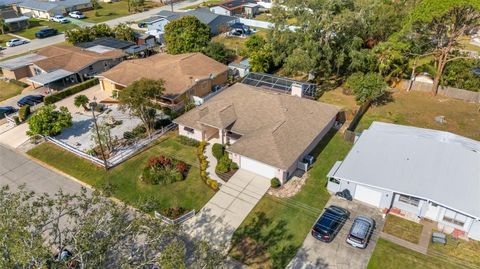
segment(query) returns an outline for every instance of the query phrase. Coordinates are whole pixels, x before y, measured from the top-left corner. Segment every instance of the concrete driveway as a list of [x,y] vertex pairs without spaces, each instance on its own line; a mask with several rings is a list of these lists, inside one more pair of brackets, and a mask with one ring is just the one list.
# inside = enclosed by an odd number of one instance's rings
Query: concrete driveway
[[185,230],[192,236],[206,241],[221,249],[228,249],[227,246],[234,232],[253,208],[267,191],[270,186],[270,180],[266,178],[244,170],[240,168],[228,182],[224,185],[219,190],[194,218],[185,223]]
[[[326,206],[335,205],[345,208],[350,212],[350,218],[342,228],[333,241],[329,243],[325,243],[318,240],[308,234],[302,246],[298,251],[295,257],[286,268],[293,269],[365,269],[376,245],[379,236],[379,232],[383,230],[384,221],[380,209],[367,205],[357,201],[348,201],[332,196]],[[351,227],[354,218],[360,215],[364,215],[372,217],[376,222],[376,228],[374,231],[369,244],[366,249],[359,249],[352,247],[346,243],[346,237]]]

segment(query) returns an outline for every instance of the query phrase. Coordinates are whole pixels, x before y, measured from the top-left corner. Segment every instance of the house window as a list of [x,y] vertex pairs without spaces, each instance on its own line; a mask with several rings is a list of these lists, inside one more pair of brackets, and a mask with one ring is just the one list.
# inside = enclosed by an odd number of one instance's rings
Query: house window
[[339,180],[335,178],[329,178],[329,181],[335,184],[340,184],[340,180]]
[[184,130],[185,131],[192,134],[194,133],[194,129],[189,127],[186,127],[185,125]]
[[467,217],[454,211],[450,210],[447,209],[443,218],[443,221],[446,222],[456,225],[460,226],[464,226],[465,222],[467,221]]
[[420,199],[413,197],[404,195],[400,195],[399,200],[401,202],[412,205],[416,207],[418,207],[420,200]]

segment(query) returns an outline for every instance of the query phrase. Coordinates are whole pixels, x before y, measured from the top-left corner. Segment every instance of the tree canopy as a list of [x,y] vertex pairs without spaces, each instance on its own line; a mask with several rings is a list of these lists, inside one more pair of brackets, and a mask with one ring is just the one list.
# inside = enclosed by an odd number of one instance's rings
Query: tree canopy
[[0,189],[0,211],[3,221],[0,222],[0,246],[0,268],[74,268],[112,268],[151,268],[155,266],[163,268],[218,268],[224,259],[223,255],[210,247],[206,242],[192,240],[177,227],[163,224],[160,220],[129,210],[127,206],[116,203],[96,192],[88,193],[84,188],[78,193],[69,194],[59,191],[53,195],[37,194],[25,190],[25,186],[21,186],[18,191],[13,192],[3,185]]
[[26,134],[30,136],[39,135],[43,135],[50,136],[58,134],[65,128],[72,126],[72,117],[70,113],[66,107],[60,107],[58,111],[55,105],[45,105],[37,110],[28,120],[29,128]]
[[369,104],[377,100],[385,94],[387,89],[387,85],[382,76],[377,73],[368,73],[366,74],[359,72],[353,74],[347,79],[346,86],[351,89],[355,96],[358,104],[361,105]]
[[150,135],[154,129],[156,110],[153,108],[158,105],[154,102],[161,97],[165,89],[163,80],[154,80],[143,78],[141,78],[119,92],[118,99],[120,103],[120,107],[124,110],[128,110],[132,114],[140,119],[146,128],[148,134]]
[[226,46],[222,43],[212,41],[203,49],[203,53],[207,56],[212,58],[219,62],[223,63],[224,64],[228,64],[232,59],[234,55],[233,51],[225,47]]
[[211,38],[210,34],[210,30],[208,26],[200,21],[194,16],[185,16],[167,24],[165,27],[165,32],[164,36],[167,46],[167,52],[170,54],[177,54],[202,51],[208,45]]
[[88,26],[74,29],[66,31],[65,35],[68,42],[73,44],[85,42],[89,42],[102,37],[110,37],[130,41],[135,41],[135,33],[126,23],[121,23],[112,28],[105,24],[97,24],[90,27]]

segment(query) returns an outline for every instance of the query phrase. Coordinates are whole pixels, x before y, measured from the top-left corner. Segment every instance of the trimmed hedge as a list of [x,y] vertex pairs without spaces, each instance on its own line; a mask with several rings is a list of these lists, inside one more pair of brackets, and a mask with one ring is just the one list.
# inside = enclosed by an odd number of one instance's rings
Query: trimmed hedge
[[217,159],[217,161],[221,159],[224,155],[224,146],[222,144],[216,143],[212,146],[212,152],[213,156]]
[[31,110],[29,105],[25,105],[21,107],[18,112],[18,117],[20,121],[20,122],[24,122],[28,117],[31,113]]
[[23,82],[15,79],[10,79],[9,82],[10,83],[14,84],[23,88],[25,88],[29,86],[29,84]]
[[178,142],[182,144],[187,146],[198,147],[200,146],[200,142],[194,139],[181,135],[179,135],[178,138]]
[[93,78],[95,79],[88,80],[70,87],[66,88],[66,89],[56,93],[50,95],[45,97],[44,101],[45,105],[47,105],[52,104],[61,100],[67,97],[80,92],[95,85],[99,84],[99,80],[97,78]]
[[275,177],[271,179],[271,187],[273,188],[277,188],[281,186],[281,183],[279,179]]

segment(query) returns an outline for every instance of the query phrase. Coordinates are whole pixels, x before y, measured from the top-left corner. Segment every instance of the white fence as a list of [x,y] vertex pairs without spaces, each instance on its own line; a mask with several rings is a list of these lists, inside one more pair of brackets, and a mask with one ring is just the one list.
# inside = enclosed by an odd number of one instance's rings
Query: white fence
[[[252,27],[268,29],[271,29],[275,27],[275,24],[271,23],[271,22],[256,20],[253,19],[239,18],[239,22],[244,24],[245,25]],[[294,26],[290,25],[292,26],[288,26],[289,30],[294,31],[299,28],[298,26]]]
[[[169,125],[164,127],[160,130],[153,134],[150,138],[142,140],[130,147],[122,149],[120,152],[107,160],[107,168],[111,168],[121,163],[129,158],[140,150],[148,145],[152,142],[159,138],[169,131],[174,129],[177,125],[174,123],[170,123]],[[105,167],[104,161],[88,154],[64,142],[58,140],[49,136],[46,136],[45,139],[50,142],[54,143],[56,145],[77,155],[78,156],[88,160],[101,167]]]
[[187,213],[173,220],[163,215],[156,211],[154,213],[155,217],[168,224],[173,225],[179,224],[182,223],[195,216],[195,210],[192,210]]

